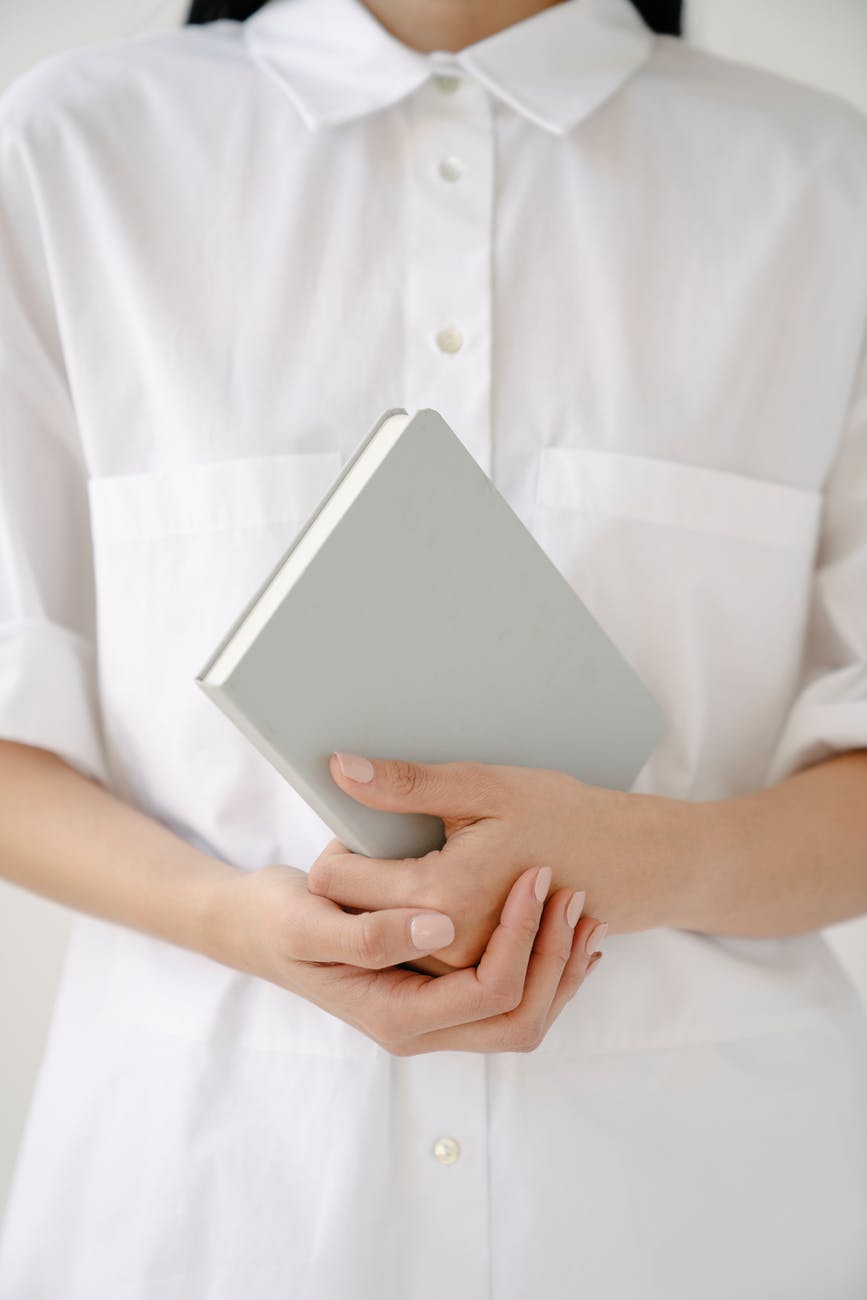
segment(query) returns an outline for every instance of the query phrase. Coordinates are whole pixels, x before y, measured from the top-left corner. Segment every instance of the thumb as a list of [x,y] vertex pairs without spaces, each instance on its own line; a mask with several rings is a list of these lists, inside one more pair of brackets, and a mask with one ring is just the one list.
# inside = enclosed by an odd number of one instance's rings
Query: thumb
[[291,957],[296,960],[344,964],[380,970],[418,959],[421,954],[445,948],[454,941],[455,927],[449,916],[441,912],[417,909],[389,909],[351,914],[327,900],[327,909],[316,909],[317,924],[306,924],[294,938]]
[[388,811],[418,812],[449,818],[475,818],[493,812],[494,776],[492,767],[478,763],[462,762],[430,764],[388,759],[372,759],[345,752],[335,752],[330,757],[329,768],[334,781],[355,800],[370,807]]

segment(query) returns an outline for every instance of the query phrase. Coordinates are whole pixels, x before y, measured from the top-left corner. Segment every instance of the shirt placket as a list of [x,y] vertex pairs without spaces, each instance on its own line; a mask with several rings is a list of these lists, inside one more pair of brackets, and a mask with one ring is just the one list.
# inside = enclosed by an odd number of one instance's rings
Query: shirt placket
[[[403,404],[408,411],[431,406],[442,414],[486,473],[492,474],[491,388],[492,260],[494,181],[494,120],[489,92],[463,74],[456,62],[439,52],[431,57],[436,71],[404,104],[408,146],[405,171],[404,386]],[[437,1052],[396,1062],[395,1080],[399,1093],[402,1197],[412,1206],[410,1256],[413,1300],[489,1300],[490,1286],[487,1066],[485,1054]]]
[[399,1189],[405,1221],[412,1225],[405,1245],[412,1300],[490,1300],[490,1245],[486,1055],[476,1052],[436,1052],[395,1061],[392,1103],[401,1136]]
[[494,178],[493,115],[489,93],[442,54],[431,58],[437,70],[405,104],[409,132],[405,190],[407,245],[404,290],[404,405],[409,411],[429,406],[439,410],[486,473],[492,473],[491,412],[491,276]]

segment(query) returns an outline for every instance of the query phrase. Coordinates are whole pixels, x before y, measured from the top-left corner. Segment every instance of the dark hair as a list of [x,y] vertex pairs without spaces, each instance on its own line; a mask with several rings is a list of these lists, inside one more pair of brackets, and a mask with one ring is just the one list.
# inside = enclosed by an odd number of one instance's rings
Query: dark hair
[[[227,19],[242,22],[262,7],[266,0],[193,0],[186,20],[187,24],[202,24],[221,19]],[[682,24],[682,0],[631,0],[645,21],[656,33],[680,36]]]

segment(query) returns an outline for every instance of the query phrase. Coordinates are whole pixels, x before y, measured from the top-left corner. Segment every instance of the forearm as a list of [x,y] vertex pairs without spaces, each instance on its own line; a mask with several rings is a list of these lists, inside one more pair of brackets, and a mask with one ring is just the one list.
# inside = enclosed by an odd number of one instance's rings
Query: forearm
[[68,906],[131,927],[200,952],[210,948],[214,886],[239,870],[196,849],[169,829],[86,778],[49,751],[0,740],[0,873],[7,879]]
[[[671,836],[680,884],[670,923],[679,928],[744,937],[780,937],[809,931],[867,912],[867,750],[843,754],[805,770],[768,789],[727,800],[679,806],[682,813],[672,812],[678,823]],[[670,872],[670,862],[660,868]]]

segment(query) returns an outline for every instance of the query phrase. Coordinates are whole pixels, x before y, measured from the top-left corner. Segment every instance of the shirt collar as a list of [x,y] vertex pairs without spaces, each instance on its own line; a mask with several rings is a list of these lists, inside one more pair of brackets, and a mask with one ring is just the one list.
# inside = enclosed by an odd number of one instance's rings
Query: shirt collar
[[537,14],[458,51],[420,52],[393,37],[359,0],[270,0],[242,25],[250,55],[281,84],[310,129],[343,123],[398,102],[435,73],[450,69],[473,77],[494,95],[533,122],[559,136],[572,128],[618,89],[650,55],[655,36],[629,0],[563,0]]

